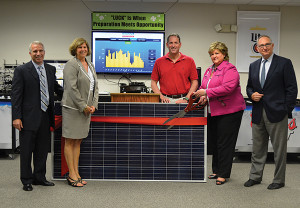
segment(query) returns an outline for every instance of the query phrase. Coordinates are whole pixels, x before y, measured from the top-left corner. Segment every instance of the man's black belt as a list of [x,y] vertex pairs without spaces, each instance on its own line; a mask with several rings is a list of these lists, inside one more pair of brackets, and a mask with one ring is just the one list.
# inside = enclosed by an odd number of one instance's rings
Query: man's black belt
[[163,94],[164,96],[175,99],[182,98],[186,96],[188,94],[183,94],[173,95],[169,95]]

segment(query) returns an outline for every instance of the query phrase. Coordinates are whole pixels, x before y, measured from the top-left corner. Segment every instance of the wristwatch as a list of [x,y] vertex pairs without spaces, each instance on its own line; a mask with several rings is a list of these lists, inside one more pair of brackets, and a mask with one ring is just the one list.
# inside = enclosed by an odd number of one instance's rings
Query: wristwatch
[[189,101],[189,98],[185,97],[184,97],[181,99]]

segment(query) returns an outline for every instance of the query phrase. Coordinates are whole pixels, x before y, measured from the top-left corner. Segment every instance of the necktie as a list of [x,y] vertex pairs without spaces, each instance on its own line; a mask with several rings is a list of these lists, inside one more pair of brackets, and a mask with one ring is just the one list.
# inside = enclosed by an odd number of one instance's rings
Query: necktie
[[264,60],[263,62],[263,66],[261,72],[261,87],[263,88],[265,81],[265,65],[268,60]]
[[45,113],[47,109],[47,108],[49,104],[49,103],[46,92],[46,81],[45,77],[42,72],[42,68],[40,65],[38,68],[39,71],[40,85],[41,102],[41,108]]

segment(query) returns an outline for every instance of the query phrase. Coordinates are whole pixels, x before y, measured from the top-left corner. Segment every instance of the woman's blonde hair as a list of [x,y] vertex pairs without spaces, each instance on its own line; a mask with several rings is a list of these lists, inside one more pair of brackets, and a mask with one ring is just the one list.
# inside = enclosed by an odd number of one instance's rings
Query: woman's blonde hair
[[71,44],[69,48],[69,51],[72,56],[76,56],[76,51],[78,47],[85,43],[87,45],[88,51],[87,55],[88,57],[91,53],[91,50],[87,41],[83,38],[76,38]]
[[210,56],[213,52],[213,51],[217,49],[218,50],[225,56],[224,59],[224,60],[229,61],[228,49],[226,45],[224,43],[220,42],[216,41],[218,42],[215,42],[211,43],[211,44],[208,51],[208,52]]

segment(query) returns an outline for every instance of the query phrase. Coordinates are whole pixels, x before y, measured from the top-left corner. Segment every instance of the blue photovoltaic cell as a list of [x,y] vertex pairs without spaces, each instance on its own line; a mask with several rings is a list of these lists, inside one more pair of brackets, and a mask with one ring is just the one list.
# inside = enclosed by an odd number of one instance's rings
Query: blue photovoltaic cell
[[[204,177],[205,173],[205,151],[204,126],[174,126],[171,130],[166,130],[166,126],[125,124],[91,122],[90,132],[88,137],[82,141],[79,165],[79,170],[82,177],[86,179],[109,180],[157,180],[192,181],[205,181]],[[164,117],[168,118],[185,108],[186,104],[139,103],[99,103],[98,109],[93,116],[110,116],[133,117]],[[54,149],[54,179],[63,179],[67,176],[61,176],[61,129],[55,130]],[[188,112],[184,117],[204,117],[204,110]],[[55,105],[56,115],[61,115],[61,108],[59,103]]]

